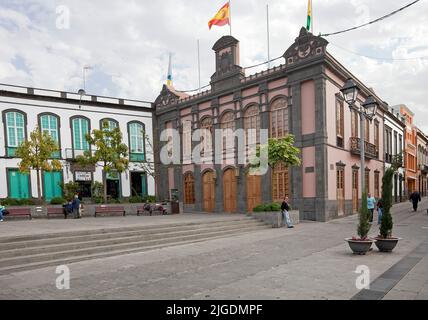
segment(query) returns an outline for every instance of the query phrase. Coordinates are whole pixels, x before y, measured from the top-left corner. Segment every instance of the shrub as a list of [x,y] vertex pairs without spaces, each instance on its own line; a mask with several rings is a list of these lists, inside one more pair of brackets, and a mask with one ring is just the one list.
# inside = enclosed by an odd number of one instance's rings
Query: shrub
[[362,196],[362,206],[360,210],[359,218],[359,222],[357,230],[358,234],[359,235],[361,240],[366,240],[371,227],[369,223],[369,216],[370,214],[367,205],[367,194],[365,191]]
[[78,191],[80,187],[78,183],[76,182],[69,182],[61,185],[64,195],[65,198],[68,199],[73,199],[75,195]]
[[281,205],[277,203],[268,203],[270,204],[265,204],[259,205],[253,209],[253,212],[274,212],[281,211]]
[[35,201],[32,199],[19,199],[7,198],[1,201],[1,203],[2,205],[7,206],[22,206],[31,205],[35,205]]
[[265,212],[265,205],[260,205],[256,206],[253,210],[253,212]]
[[58,197],[56,198],[52,198],[50,202],[51,205],[61,205],[65,203],[66,202],[67,202],[64,198]]
[[129,198],[129,203],[143,203],[143,198],[139,196],[133,196]]
[[383,208],[380,232],[381,237],[385,239],[392,236],[393,223],[392,216],[390,210],[392,206],[392,195],[393,185],[392,181],[396,170],[394,166],[385,171],[383,178],[382,191],[382,200]]

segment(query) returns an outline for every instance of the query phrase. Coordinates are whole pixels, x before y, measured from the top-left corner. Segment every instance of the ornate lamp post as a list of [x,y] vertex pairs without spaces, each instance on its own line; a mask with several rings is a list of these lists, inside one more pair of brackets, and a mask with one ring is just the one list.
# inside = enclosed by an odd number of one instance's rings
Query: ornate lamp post
[[346,102],[349,106],[350,110],[358,113],[360,118],[360,125],[361,137],[360,142],[361,164],[361,183],[362,193],[364,193],[366,188],[365,187],[365,119],[373,120],[377,112],[378,104],[373,96],[369,96],[363,104],[359,106],[356,105],[356,101],[360,90],[353,80],[354,79],[348,79],[343,87],[340,91],[341,91]]

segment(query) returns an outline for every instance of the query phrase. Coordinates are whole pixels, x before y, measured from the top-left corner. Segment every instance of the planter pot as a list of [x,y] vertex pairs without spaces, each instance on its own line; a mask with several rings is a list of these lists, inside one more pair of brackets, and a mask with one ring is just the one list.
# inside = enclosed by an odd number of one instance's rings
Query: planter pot
[[375,243],[380,252],[392,252],[393,250],[396,246],[401,238],[392,238],[388,239],[378,238],[374,238],[374,239],[376,242]]
[[363,241],[353,240],[352,238],[348,238],[344,240],[347,241],[350,247],[354,254],[361,255],[365,255],[370,249],[374,241],[375,240],[367,240]]

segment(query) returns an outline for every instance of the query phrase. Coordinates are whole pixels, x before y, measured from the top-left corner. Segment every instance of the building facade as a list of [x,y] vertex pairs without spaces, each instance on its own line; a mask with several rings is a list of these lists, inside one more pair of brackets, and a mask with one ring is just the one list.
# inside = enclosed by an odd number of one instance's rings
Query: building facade
[[[212,77],[210,90],[190,96],[165,85],[154,104],[154,136],[160,149],[170,146],[170,153],[180,153],[180,163],[164,164],[156,154],[157,174],[156,184],[159,197],[168,198],[175,192],[187,210],[210,212],[250,212],[258,204],[281,200],[287,196],[291,199],[292,208],[300,210],[301,219],[325,221],[356,213],[360,204],[362,192],[360,185],[360,138],[366,141],[366,171],[364,175],[368,191],[379,197],[384,169],[384,129],[384,113],[387,106],[377,95],[354,76],[327,52],[327,41],[308,32],[303,28],[295,42],[284,53],[284,64],[248,77],[239,63],[239,41],[230,36],[222,37],[214,46],[216,69]],[[206,134],[219,129],[267,130],[270,138],[280,138],[290,134],[295,135],[295,145],[301,149],[302,166],[290,168],[279,165],[263,175],[249,175],[246,165],[238,162],[239,155],[247,149],[236,142],[230,147],[234,156],[219,163],[212,160],[218,153],[225,154],[225,137]],[[381,104],[375,119],[366,123],[366,134],[362,138],[358,116],[350,110],[343,100],[340,90],[348,78],[353,78],[361,89],[356,103],[361,105],[370,94]],[[191,150],[201,143],[200,154],[204,161],[195,162]],[[179,143],[167,132],[175,129],[179,132]],[[191,137],[195,129],[204,129],[200,137]],[[214,147],[218,142],[221,149]]]
[[28,139],[30,133],[37,127],[46,132],[59,144],[60,152],[51,156],[61,161],[63,168],[60,172],[42,172],[41,179],[43,196],[48,201],[53,198],[62,196],[61,184],[73,181],[79,183],[79,193],[84,198],[90,198],[92,194],[92,186],[95,181],[102,182],[102,168],[98,166],[80,166],[74,161],[76,157],[91,148],[84,136],[94,129],[100,129],[104,122],[108,123],[109,129],[119,127],[123,135],[123,141],[129,148],[130,165],[129,170],[121,174],[112,172],[107,177],[107,191],[110,198],[120,198],[138,195],[155,195],[154,180],[143,168],[147,168],[143,163],[149,163],[153,161],[153,155],[147,152],[143,129],[152,140],[152,114],[151,103],[146,102],[95,96],[80,95],[72,93],[5,85],[0,85],[0,180],[7,182],[0,185],[0,198],[29,199],[38,197],[36,171],[31,171],[28,175],[19,172],[18,167],[20,160],[15,157],[15,150],[24,140]]
[[407,198],[413,191],[417,190],[417,127],[413,124],[414,114],[406,105],[399,105],[393,107],[394,113],[400,113],[404,120],[406,126],[404,131],[405,147],[403,154],[405,171],[405,194]]
[[428,143],[428,139],[424,133],[418,128],[417,131],[417,189],[422,196],[427,196],[427,185],[428,163],[428,149],[427,151]]
[[403,153],[405,145],[404,142],[405,130],[406,126],[404,122],[405,120],[400,113],[395,113],[393,108],[389,107],[385,113],[384,120],[385,121],[384,132],[385,142],[384,140],[385,160],[385,168],[387,169],[391,167],[393,161],[400,161],[401,165],[394,176],[393,183],[393,200],[395,203],[407,200],[404,193],[405,191],[405,172],[403,158]]

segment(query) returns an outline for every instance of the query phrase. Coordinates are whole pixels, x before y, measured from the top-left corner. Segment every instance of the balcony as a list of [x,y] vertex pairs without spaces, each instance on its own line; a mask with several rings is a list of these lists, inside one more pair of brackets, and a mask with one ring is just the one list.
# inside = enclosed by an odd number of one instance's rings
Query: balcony
[[[379,154],[376,145],[372,144],[368,142],[365,142],[365,157],[368,159],[378,159]],[[361,155],[360,144],[361,139],[356,137],[351,137],[350,140],[350,152],[355,155]]]
[[421,164],[419,169],[420,169],[422,174],[428,174],[428,167],[427,165],[423,165]]

